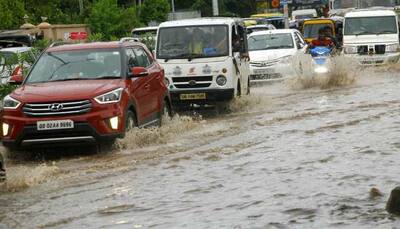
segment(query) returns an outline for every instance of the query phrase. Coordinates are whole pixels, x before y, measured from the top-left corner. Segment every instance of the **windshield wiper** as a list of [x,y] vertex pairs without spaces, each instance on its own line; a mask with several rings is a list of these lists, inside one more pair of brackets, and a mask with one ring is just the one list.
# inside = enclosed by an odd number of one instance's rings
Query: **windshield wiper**
[[122,77],[119,76],[99,76],[101,77],[91,78],[83,78],[86,79],[91,79],[95,80],[100,79],[117,79]]
[[380,31],[376,34],[378,35],[383,34],[395,34],[396,32],[388,30],[383,30],[385,31]]
[[355,36],[363,35],[368,34],[372,34],[366,31],[361,31],[363,32],[354,33]]
[[47,82],[51,82],[66,81],[81,80],[87,80],[91,78],[64,78],[66,79],[63,79],[51,80]]
[[202,54],[190,53],[188,55],[188,60],[189,62],[196,58],[202,57],[203,55]]

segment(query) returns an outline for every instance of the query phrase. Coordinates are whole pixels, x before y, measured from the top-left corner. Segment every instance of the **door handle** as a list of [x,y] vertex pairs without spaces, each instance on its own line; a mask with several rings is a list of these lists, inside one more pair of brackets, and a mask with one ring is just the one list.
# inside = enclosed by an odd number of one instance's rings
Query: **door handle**
[[150,88],[150,84],[145,84],[144,88],[147,90],[151,89]]

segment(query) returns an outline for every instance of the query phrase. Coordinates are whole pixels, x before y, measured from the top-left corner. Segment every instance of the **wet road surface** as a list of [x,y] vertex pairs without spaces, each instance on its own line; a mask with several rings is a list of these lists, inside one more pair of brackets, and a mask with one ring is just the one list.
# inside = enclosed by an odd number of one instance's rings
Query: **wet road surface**
[[[330,89],[294,89],[284,84],[265,85],[253,89],[252,95],[235,102],[232,107],[233,112],[220,117],[194,118],[179,117],[160,129],[137,131],[119,143],[120,150],[107,153],[89,155],[81,154],[42,161],[8,161],[9,176],[8,189],[0,193],[0,223],[11,228],[29,228],[33,227],[56,228],[271,228],[400,228],[400,219],[390,215],[384,209],[390,190],[399,184],[400,134],[400,74],[385,72],[374,73],[370,70],[360,75],[354,84]],[[370,190],[376,186],[384,196],[370,197]]]

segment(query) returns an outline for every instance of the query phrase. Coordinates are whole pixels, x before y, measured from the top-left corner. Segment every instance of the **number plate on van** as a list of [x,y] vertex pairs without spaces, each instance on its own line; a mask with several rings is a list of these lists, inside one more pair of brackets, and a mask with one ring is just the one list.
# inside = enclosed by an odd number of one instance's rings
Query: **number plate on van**
[[66,129],[70,129],[74,128],[74,122],[71,120],[56,120],[52,121],[38,121],[37,124],[37,130],[49,130]]
[[206,93],[195,93],[191,94],[180,94],[180,100],[195,100],[206,99]]

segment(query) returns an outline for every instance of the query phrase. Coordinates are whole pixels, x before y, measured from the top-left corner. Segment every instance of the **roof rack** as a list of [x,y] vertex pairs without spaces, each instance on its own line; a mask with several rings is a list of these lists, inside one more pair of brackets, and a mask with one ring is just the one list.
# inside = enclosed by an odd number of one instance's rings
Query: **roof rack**
[[129,37],[124,37],[122,38],[121,38],[119,42],[121,43],[128,42],[137,42],[141,41],[137,38]]

